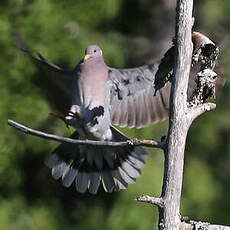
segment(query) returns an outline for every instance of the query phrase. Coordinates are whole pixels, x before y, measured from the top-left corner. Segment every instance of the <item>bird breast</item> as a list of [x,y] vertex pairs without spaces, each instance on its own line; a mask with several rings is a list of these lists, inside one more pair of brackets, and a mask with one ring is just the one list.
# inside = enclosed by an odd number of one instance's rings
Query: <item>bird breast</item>
[[84,63],[81,67],[81,71],[79,75],[78,82],[79,100],[80,116],[82,120],[82,124],[89,135],[97,139],[104,140],[108,140],[112,138],[111,130],[110,129],[111,121],[109,111],[109,90],[108,75],[108,71],[104,63],[105,62],[97,62],[97,64],[88,62],[86,66]]
[[98,64],[93,62],[91,64],[90,62],[83,65],[79,80],[80,101],[81,101],[82,106],[86,108],[91,108],[105,105],[105,101],[107,96],[107,90],[108,72],[106,66],[102,63],[99,62]]

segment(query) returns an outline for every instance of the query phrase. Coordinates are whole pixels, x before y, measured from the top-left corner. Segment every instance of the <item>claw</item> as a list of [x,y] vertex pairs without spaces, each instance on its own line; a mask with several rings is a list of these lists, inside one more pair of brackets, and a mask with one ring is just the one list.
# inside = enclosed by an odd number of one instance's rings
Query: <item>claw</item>
[[80,114],[77,112],[73,113],[72,111],[68,111],[68,116],[70,116],[76,119],[76,120],[80,120]]

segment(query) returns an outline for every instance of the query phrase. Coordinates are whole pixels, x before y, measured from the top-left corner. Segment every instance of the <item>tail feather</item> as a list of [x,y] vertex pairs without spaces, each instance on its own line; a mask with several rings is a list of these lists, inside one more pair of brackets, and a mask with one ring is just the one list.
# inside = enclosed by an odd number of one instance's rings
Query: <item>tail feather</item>
[[[141,168],[143,168],[145,164],[145,159],[147,154],[143,148],[136,146],[116,147],[108,147],[88,146],[63,143],[59,146],[47,160],[45,164],[52,169],[52,176],[56,179],[62,178],[62,182],[65,187],[69,187],[75,181],[76,190],[81,193],[84,193],[88,190],[91,194],[96,194],[101,184],[106,192],[112,192],[127,188],[129,184],[133,184],[141,174]],[[114,128],[111,128],[113,135],[114,141],[123,141],[128,139],[124,135]],[[71,137],[78,139],[79,137],[76,131]]]
[[121,176],[118,170],[113,170],[112,173],[112,175],[114,179],[115,184],[115,188],[114,191],[118,191],[124,189],[126,189],[128,187],[128,183],[124,181],[124,180]]
[[75,183],[76,183],[76,187],[77,191],[81,193],[85,193],[88,187],[90,176],[90,174],[86,172],[79,172],[77,175]]
[[118,169],[118,171],[121,177],[127,184],[131,184],[135,183],[136,179],[135,178],[131,178],[120,166]]
[[103,156],[100,150],[100,149],[95,153],[93,153],[97,155],[95,156],[94,157],[95,164],[97,169],[101,171],[103,168]]
[[112,151],[109,152],[108,150],[104,155],[103,153],[103,156],[106,162],[110,169],[113,169],[115,166],[115,160],[116,162],[115,157],[115,153]]
[[106,171],[108,170],[102,172],[102,183],[105,191],[108,192],[112,192],[114,189],[115,185],[114,178],[113,178],[111,173],[109,172],[111,171]]
[[90,146],[89,147],[89,148],[86,154],[86,158],[89,165],[92,166],[92,165],[94,161],[94,154],[92,153],[94,153]]
[[90,193],[95,194],[97,193],[100,183],[101,179],[101,173],[97,172],[92,172],[90,176],[90,183],[88,188]]
[[60,164],[61,163],[63,162],[61,161],[59,156],[57,154],[53,154],[47,158],[45,164],[50,168],[52,168]]
[[127,159],[128,159],[128,160],[136,169],[140,169],[144,167],[145,163],[141,161],[140,160],[140,159],[133,157],[135,156],[129,155]]
[[126,174],[130,176],[132,178],[138,178],[141,174],[140,170],[139,170],[132,166],[132,164],[131,164],[127,161],[123,161],[121,164],[122,169],[126,172]]
[[137,147],[139,146],[135,147],[135,151],[132,151],[130,155],[136,158],[145,165],[145,159],[147,156],[147,152],[142,150],[144,149],[141,147]]
[[78,173],[79,168],[75,167],[72,165],[73,166],[69,167],[68,168],[64,173],[62,176],[62,182],[65,187],[70,187],[76,177]]
[[52,175],[56,180],[60,178],[66,169],[68,167],[66,163],[62,161],[63,162],[61,162],[52,168]]

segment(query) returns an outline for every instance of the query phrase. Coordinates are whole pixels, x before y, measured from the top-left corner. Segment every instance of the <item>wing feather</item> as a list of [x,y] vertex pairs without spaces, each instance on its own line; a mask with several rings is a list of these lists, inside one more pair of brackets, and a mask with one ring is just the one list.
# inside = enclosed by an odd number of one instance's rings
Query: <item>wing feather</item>
[[64,113],[69,109],[71,101],[72,93],[71,95],[72,84],[72,80],[73,72],[65,70],[58,66],[46,60],[42,55],[38,53],[37,56],[32,55],[32,53],[26,48],[21,45],[20,44],[20,49],[29,57],[38,68],[41,72],[43,74],[39,74],[39,79],[38,83],[41,87],[46,89],[48,99],[55,108],[58,111]]
[[[161,93],[160,94],[159,89],[155,95],[154,85],[155,77],[159,67],[159,64],[155,64],[151,65],[147,65],[136,68],[130,69],[126,69],[120,70],[111,68],[109,72],[109,77],[112,84],[110,95],[111,95],[110,104],[111,118],[113,123],[122,127],[131,127],[141,128],[149,125],[149,124],[157,122],[167,117],[168,113],[168,104],[163,102],[165,101],[168,101],[169,92],[167,87],[160,89],[160,91],[167,91],[162,94],[166,97],[163,101]],[[168,70],[162,74],[168,74]]]

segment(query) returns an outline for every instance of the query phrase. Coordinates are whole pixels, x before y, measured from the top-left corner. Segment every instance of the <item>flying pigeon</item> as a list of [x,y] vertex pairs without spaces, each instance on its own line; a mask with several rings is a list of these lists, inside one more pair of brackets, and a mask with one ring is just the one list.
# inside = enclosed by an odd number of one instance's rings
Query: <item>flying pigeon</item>
[[[26,48],[21,49],[32,58],[38,66],[45,69],[49,74],[49,79],[51,83],[60,89],[67,98],[72,98],[72,102],[69,111],[64,118],[67,124],[73,126],[76,130],[71,137],[77,139],[85,139],[109,141],[123,141],[129,139],[114,127],[113,128],[112,123],[122,127],[131,127],[141,128],[160,121],[166,118],[168,114],[169,99],[171,83],[168,80],[172,73],[174,58],[174,52],[172,48],[167,52],[161,62],[130,69],[117,69],[109,67],[105,64],[102,51],[100,47],[96,45],[91,45],[86,49],[84,59],[71,71],[67,71],[49,62],[39,54],[39,58],[34,57]],[[88,190],[91,194],[96,194],[101,183],[106,192],[112,192],[127,188],[129,184],[134,183],[141,173],[141,169],[145,165],[146,151],[142,148],[138,146],[116,147],[106,147],[75,145],[64,143],[56,148],[52,154],[46,161],[47,166],[52,169],[52,176],[56,179],[62,178],[63,185],[67,187],[74,183],[78,192],[84,193]],[[194,88],[196,74],[191,70],[188,94],[191,96]]]

